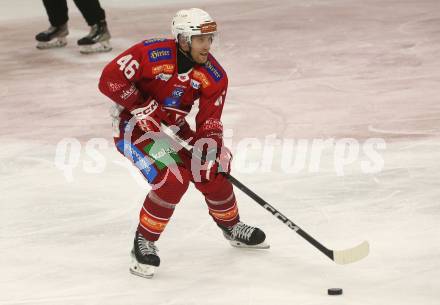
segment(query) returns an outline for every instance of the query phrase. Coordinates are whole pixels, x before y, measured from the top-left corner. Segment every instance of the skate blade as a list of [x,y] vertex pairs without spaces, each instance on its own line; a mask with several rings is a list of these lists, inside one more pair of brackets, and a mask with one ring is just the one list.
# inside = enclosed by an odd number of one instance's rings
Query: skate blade
[[[148,266],[147,268],[143,268],[139,266],[131,266],[129,270],[131,274],[145,278],[151,279],[154,275],[154,271],[155,267],[153,266]],[[145,264],[144,266],[146,266]],[[147,269],[149,270],[146,270]]]
[[107,40],[105,41],[98,42],[92,45],[81,45],[80,48],[80,53],[83,54],[92,54],[97,53],[108,52],[112,50],[112,48],[109,41]]
[[261,244],[253,245],[247,245],[238,241],[229,240],[230,244],[234,247],[239,248],[258,249],[269,249],[270,247],[270,245],[265,242],[259,243]]
[[67,44],[67,40],[65,37],[61,37],[54,40],[47,42],[38,42],[36,48],[41,50],[48,49],[65,47]]
[[153,277],[155,272],[155,266],[148,265],[139,263],[132,255],[132,261],[129,270],[131,274],[146,278],[150,278],[149,279]]

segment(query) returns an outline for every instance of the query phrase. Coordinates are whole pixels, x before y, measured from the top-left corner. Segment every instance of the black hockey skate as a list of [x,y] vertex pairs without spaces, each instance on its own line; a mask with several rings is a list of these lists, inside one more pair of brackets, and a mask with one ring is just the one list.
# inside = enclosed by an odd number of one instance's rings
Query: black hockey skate
[[132,274],[147,278],[152,278],[154,274],[155,268],[160,265],[160,259],[157,254],[158,250],[154,243],[154,242],[146,240],[139,232],[136,232],[133,248],[131,252],[132,262],[130,267],[130,271]]
[[224,237],[229,241],[232,246],[240,248],[268,249],[270,246],[265,241],[266,235],[261,229],[247,225],[240,221],[235,225],[231,227],[218,226],[222,229]]
[[50,26],[48,30],[39,33],[34,37],[38,42],[36,47],[39,49],[43,49],[58,48],[63,47],[67,45],[67,41],[66,37],[69,33],[68,30],[67,23],[58,27]]
[[77,44],[79,45],[81,53],[86,54],[101,52],[108,52],[112,50],[112,48],[109,42],[111,36],[108,30],[107,24],[105,20],[101,20],[96,24],[92,26],[88,35],[78,40]]

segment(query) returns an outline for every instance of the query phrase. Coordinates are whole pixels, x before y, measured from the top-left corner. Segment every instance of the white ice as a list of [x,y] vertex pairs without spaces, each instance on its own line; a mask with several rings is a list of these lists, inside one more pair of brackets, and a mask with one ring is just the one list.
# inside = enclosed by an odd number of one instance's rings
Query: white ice
[[[35,47],[34,35],[49,26],[42,3],[35,0],[2,1],[0,16],[0,135],[0,304],[88,305],[167,304],[202,305],[221,304],[277,305],[332,304],[389,305],[440,304],[440,2],[436,0],[375,0],[183,1],[101,0],[108,17],[114,49],[110,54],[84,56],[79,53],[75,41],[89,30],[70,0],[70,34],[67,48],[40,52]],[[265,229],[271,246],[268,251],[243,251],[229,246],[209,216],[201,195],[192,187],[184,197],[168,227],[158,243],[162,264],[152,281],[128,273],[129,253],[140,207],[149,188],[113,148],[107,98],[98,91],[97,82],[103,66],[126,48],[145,38],[169,36],[170,17],[179,9],[194,6],[206,9],[218,20],[221,33],[218,57],[230,77],[230,87],[223,116],[225,127],[233,131],[233,149],[236,156],[234,175],[329,248],[348,248],[364,240],[370,241],[371,253],[364,261],[345,266],[336,265],[237,189],[241,219]],[[361,144],[370,138],[384,138],[387,148],[380,151],[385,166],[377,173],[365,173],[361,168],[362,154],[339,175],[334,166],[334,151],[331,146],[324,150],[319,170],[304,169],[291,173],[284,171],[277,156],[272,163],[250,172],[241,164],[237,145],[243,138],[254,137],[262,141],[272,134],[278,141],[355,138]],[[79,140],[80,155],[70,175],[55,166],[56,145],[66,137]],[[247,153],[244,166],[261,160],[263,153],[257,148]],[[344,288],[343,296],[329,297],[326,293],[331,286]],[[90,147],[94,142],[99,154],[90,155]]]

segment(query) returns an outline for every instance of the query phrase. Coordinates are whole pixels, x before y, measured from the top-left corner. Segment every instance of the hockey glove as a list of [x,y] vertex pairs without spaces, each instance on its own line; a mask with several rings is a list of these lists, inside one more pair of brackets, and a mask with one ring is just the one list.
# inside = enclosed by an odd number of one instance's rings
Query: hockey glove
[[179,120],[174,123],[179,127],[179,130],[177,132],[177,136],[181,139],[188,143],[192,143],[192,142],[195,138],[195,133],[191,128],[188,123],[184,118],[183,118]]
[[[194,177],[197,181],[199,175],[199,181],[203,182],[207,182],[215,180],[219,174],[219,173],[224,172],[229,174],[231,170],[232,154],[227,147],[223,146],[220,151],[219,155],[214,159],[207,158],[205,162],[201,164],[200,169]],[[209,156],[209,151],[207,155]]]
[[206,182],[211,181],[216,178],[220,170],[229,173],[230,171],[230,163],[232,159],[232,155],[228,148],[223,146],[223,126],[219,119],[212,118],[208,118],[198,129],[193,142],[193,149],[192,166],[193,176],[196,181]]
[[168,119],[166,112],[162,108],[154,99],[150,98],[145,103],[138,107],[131,110],[131,114],[136,118],[136,122],[140,129],[146,132],[152,131],[157,133],[160,129],[160,123],[163,121],[169,124]]

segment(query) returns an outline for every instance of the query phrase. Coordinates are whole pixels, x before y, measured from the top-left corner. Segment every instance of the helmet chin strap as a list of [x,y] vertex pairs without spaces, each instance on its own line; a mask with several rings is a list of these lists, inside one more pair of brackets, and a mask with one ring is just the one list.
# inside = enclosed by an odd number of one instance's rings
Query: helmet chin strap
[[189,46],[189,50],[190,51],[186,52],[185,53],[191,61],[195,62],[191,54],[191,49],[192,51],[191,43]]
[[181,52],[189,59],[193,62],[195,62],[191,54],[192,47],[191,46],[191,42],[187,41],[187,43],[189,47],[189,51],[184,51],[180,45],[180,43],[178,43],[178,47]]
[[177,62],[178,72],[179,74],[188,72],[191,68],[193,68],[196,63],[193,59],[191,55],[191,54],[186,51],[184,51],[179,45],[178,47]]
[[195,62],[191,54],[192,47],[191,42],[191,36],[189,39],[190,41],[188,43],[189,49],[188,53],[187,51],[186,53],[191,61]]
[[179,45],[179,47],[180,51],[189,59],[193,62],[195,62],[193,58],[192,59],[191,50],[191,46],[188,52],[183,50],[182,47],[181,49]]

